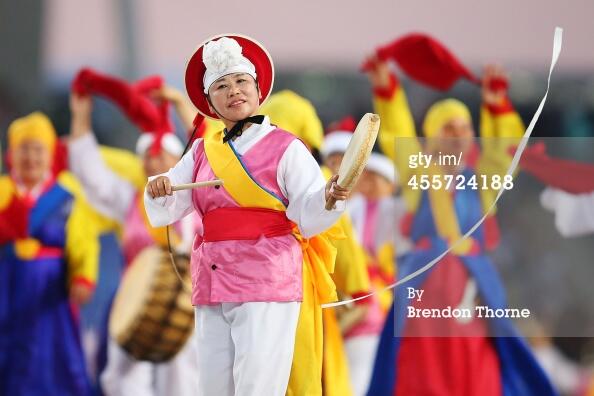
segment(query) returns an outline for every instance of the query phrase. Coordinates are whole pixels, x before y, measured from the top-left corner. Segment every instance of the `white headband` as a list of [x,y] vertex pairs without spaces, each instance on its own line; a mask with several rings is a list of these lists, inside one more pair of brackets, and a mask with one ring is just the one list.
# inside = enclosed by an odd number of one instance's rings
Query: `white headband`
[[[177,156],[181,156],[184,149],[183,145],[179,139],[172,133],[165,133],[162,138],[161,142],[161,146],[164,150],[173,155]],[[144,156],[147,151],[152,145],[155,139],[155,135],[152,133],[143,133],[139,138],[136,145],[136,153],[140,156]]]
[[368,171],[372,171],[379,174],[387,179],[392,183],[397,183],[398,177],[394,165],[391,160],[387,157],[383,155],[378,153],[372,152],[365,167]]
[[350,142],[353,136],[353,132],[343,131],[334,131],[325,136],[321,151],[323,158],[326,158],[330,155],[336,153],[345,153]]
[[242,55],[242,48],[235,39],[225,37],[221,37],[220,39],[206,43],[203,50],[203,62],[206,67],[203,79],[204,93],[208,95],[208,90],[213,83],[218,79],[226,75],[234,73],[247,73],[255,79],[257,76],[255,67],[247,58]]

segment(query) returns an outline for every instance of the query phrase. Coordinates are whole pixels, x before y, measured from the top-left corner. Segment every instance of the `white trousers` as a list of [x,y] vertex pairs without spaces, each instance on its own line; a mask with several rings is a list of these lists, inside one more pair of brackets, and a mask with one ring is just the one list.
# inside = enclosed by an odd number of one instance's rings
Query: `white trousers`
[[197,363],[197,349],[195,333],[190,338],[181,351],[169,362],[156,364],[137,360],[129,355],[110,337],[108,345],[107,365],[100,379],[103,391],[106,396],[164,396],[168,395],[183,396],[198,396]]
[[362,335],[360,336],[354,336],[346,339],[344,343],[348,361],[352,387],[355,396],[362,396],[366,395],[370,382],[379,340],[379,335]]
[[250,302],[246,303],[225,303],[214,305],[202,305],[195,308],[197,346],[200,351],[198,358],[198,367],[199,395],[228,396],[284,396],[287,388],[292,362],[296,329],[300,308],[300,302]]

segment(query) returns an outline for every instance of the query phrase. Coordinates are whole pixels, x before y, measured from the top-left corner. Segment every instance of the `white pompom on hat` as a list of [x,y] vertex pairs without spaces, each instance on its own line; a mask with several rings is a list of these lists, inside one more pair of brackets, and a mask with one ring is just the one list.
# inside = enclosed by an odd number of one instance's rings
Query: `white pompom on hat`
[[204,93],[207,94],[210,87],[215,81],[224,76],[234,73],[246,73],[256,79],[257,77],[255,66],[245,57],[242,54],[243,49],[235,39],[228,37],[222,37],[218,39],[210,41],[204,45],[202,57],[203,62],[206,68],[203,79]]

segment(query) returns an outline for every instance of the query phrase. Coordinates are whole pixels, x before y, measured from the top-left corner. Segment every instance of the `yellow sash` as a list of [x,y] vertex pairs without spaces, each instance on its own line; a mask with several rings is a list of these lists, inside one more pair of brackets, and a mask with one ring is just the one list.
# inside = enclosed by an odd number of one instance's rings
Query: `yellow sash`
[[[311,238],[303,238],[296,225],[292,233],[301,244],[303,255],[303,297],[297,329],[293,361],[287,395],[322,395],[321,382],[323,350],[322,303],[337,301],[335,285],[330,275],[333,271],[336,251],[329,239],[342,238],[342,230],[335,225],[323,233]],[[204,139],[204,149],[209,163],[216,177],[224,180],[224,188],[241,207],[267,208],[286,212],[286,208],[280,199],[264,189],[249,174],[231,145],[223,143],[223,135],[221,131]]]
[[235,201],[242,207],[261,208],[266,208],[281,211],[287,210],[281,200],[267,191],[256,182],[248,173],[234,151],[230,144],[223,143],[223,135],[221,130],[204,140],[204,147],[207,158],[212,169],[216,176],[224,181],[224,188]]

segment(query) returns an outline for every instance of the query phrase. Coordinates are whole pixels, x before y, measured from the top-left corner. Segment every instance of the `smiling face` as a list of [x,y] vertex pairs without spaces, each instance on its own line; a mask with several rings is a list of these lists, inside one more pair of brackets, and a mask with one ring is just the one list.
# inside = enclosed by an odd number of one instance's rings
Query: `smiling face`
[[32,188],[41,182],[50,171],[51,165],[51,153],[44,143],[38,140],[32,139],[26,139],[19,145],[11,149],[11,158],[13,170],[16,177],[25,184],[28,188]]
[[209,106],[210,110],[217,113],[227,128],[231,127],[237,122],[255,114],[259,107],[259,100],[261,95],[256,82],[253,77],[245,73],[234,73],[222,77],[215,81],[209,88]]

